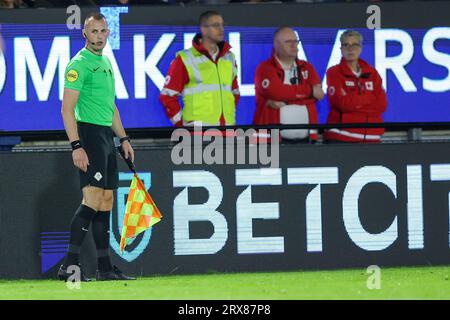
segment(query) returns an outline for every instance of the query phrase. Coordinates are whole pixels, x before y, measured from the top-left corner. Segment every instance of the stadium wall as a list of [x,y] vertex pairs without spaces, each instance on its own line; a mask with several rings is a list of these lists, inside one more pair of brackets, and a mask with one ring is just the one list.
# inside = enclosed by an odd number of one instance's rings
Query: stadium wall
[[[140,175],[164,216],[163,220],[135,240],[121,256],[118,250],[125,203],[131,176],[120,158],[120,186],[117,192],[111,223],[111,253],[113,262],[126,272],[140,275],[316,269],[359,268],[371,265],[386,266],[431,265],[450,264],[449,220],[450,150],[445,142],[367,145],[312,145],[280,146],[279,168],[262,167],[258,165],[232,165],[172,164],[170,148],[138,149],[136,162]],[[0,153],[0,278],[53,278],[66,252],[70,220],[81,199],[76,171],[68,151]],[[90,234],[83,247],[82,262],[88,274],[95,273],[95,248]]]
[[[131,6],[127,8],[127,13],[120,16],[121,23],[127,25],[175,25],[198,26],[198,16],[205,10],[212,9],[220,11],[223,15],[227,25],[236,26],[273,27],[287,25],[294,26],[332,28],[367,28],[367,19],[370,14],[366,12],[371,3],[333,3],[269,4],[239,3],[241,4],[211,5],[163,6]],[[450,9],[450,3],[446,1],[424,1],[414,2],[394,1],[375,4],[380,8],[382,28],[425,28],[448,25],[448,13]],[[0,23],[65,24],[73,10],[68,13],[66,8],[27,9],[15,10],[13,15],[9,10],[0,10]],[[82,18],[97,8],[93,7],[81,7]]]

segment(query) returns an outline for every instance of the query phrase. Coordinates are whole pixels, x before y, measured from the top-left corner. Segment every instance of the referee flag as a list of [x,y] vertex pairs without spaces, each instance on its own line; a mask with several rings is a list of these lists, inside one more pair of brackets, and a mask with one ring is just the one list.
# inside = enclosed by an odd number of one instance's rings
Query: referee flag
[[124,249],[130,240],[160,221],[162,216],[150,195],[147,191],[142,181],[136,173],[134,173],[127,200],[126,208],[123,225],[121,236],[120,248],[122,254]]
[[123,254],[124,249],[130,240],[160,221],[162,216],[159,210],[156,206],[152,198],[146,189],[142,181],[137,174],[134,164],[129,157],[126,159],[122,148],[120,145],[117,149],[134,175],[130,187],[127,200],[121,236],[120,247],[121,254]]

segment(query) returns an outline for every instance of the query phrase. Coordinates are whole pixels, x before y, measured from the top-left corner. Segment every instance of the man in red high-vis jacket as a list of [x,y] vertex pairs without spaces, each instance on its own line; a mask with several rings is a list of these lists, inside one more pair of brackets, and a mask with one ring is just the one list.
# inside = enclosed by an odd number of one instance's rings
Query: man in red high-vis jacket
[[[256,103],[256,109],[254,117],[254,124],[260,125],[269,124],[315,124],[319,121],[315,103],[324,97],[320,78],[311,64],[297,58],[299,41],[296,34],[291,28],[284,27],[277,30],[274,36],[274,48],[272,57],[260,64],[257,68],[255,75]],[[310,139],[313,141],[317,140],[317,130],[281,130],[281,136],[284,140],[297,141]]]
[[[327,123],[331,124],[368,123],[383,123],[382,113],[386,110],[387,104],[386,95],[382,85],[382,80],[377,71],[366,62],[359,58],[362,50],[362,36],[359,32],[350,30],[343,33],[340,39],[341,45],[342,58],[340,64],[332,67],[327,71],[327,94],[330,106],[330,114],[329,112]],[[380,142],[381,136],[384,132],[384,128],[334,128],[325,131],[324,138],[327,142]]]
[[[180,51],[170,65],[163,89],[160,94],[160,100],[163,105],[167,115],[173,125],[178,126],[200,124],[205,126],[218,125],[235,125],[235,110],[240,96],[237,78],[237,65],[229,43],[224,41],[224,20],[218,11],[206,11],[199,17],[200,31],[193,39],[191,50],[184,50],[188,54],[192,51],[196,52],[196,56],[189,55],[189,59],[183,61],[183,55]],[[233,67],[221,68],[225,63],[231,63]],[[211,93],[206,99],[198,93]],[[198,88],[188,88],[191,83],[196,83]],[[183,109],[179,101],[179,97],[183,97]],[[195,90],[197,95],[190,93]],[[221,93],[214,96],[215,92]],[[211,82],[217,81],[217,84]]]

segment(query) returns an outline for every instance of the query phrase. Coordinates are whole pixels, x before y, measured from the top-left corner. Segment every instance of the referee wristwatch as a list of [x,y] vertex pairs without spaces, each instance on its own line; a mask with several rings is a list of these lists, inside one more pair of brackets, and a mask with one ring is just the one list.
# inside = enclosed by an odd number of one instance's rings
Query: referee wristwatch
[[131,140],[129,136],[125,136],[119,139],[120,143],[120,144],[124,144],[122,143],[126,141],[131,142]]
[[70,143],[72,148],[72,151],[74,151],[78,149],[82,148],[81,142],[80,140],[76,140]]

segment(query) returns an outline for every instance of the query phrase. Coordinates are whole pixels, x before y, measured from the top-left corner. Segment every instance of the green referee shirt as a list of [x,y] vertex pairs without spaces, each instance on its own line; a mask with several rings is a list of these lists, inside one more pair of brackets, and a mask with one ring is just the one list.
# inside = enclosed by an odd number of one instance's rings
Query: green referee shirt
[[114,115],[115,105],[115,86],[113,68],[108,58],[103,55],[97,55],[83,47],[70,61],[65,72],[65,82],[64,87],[75,90],[80,92],[78,101],[75,107],[75,117],[77,121],[95,124],[105,126],[111,126]]

